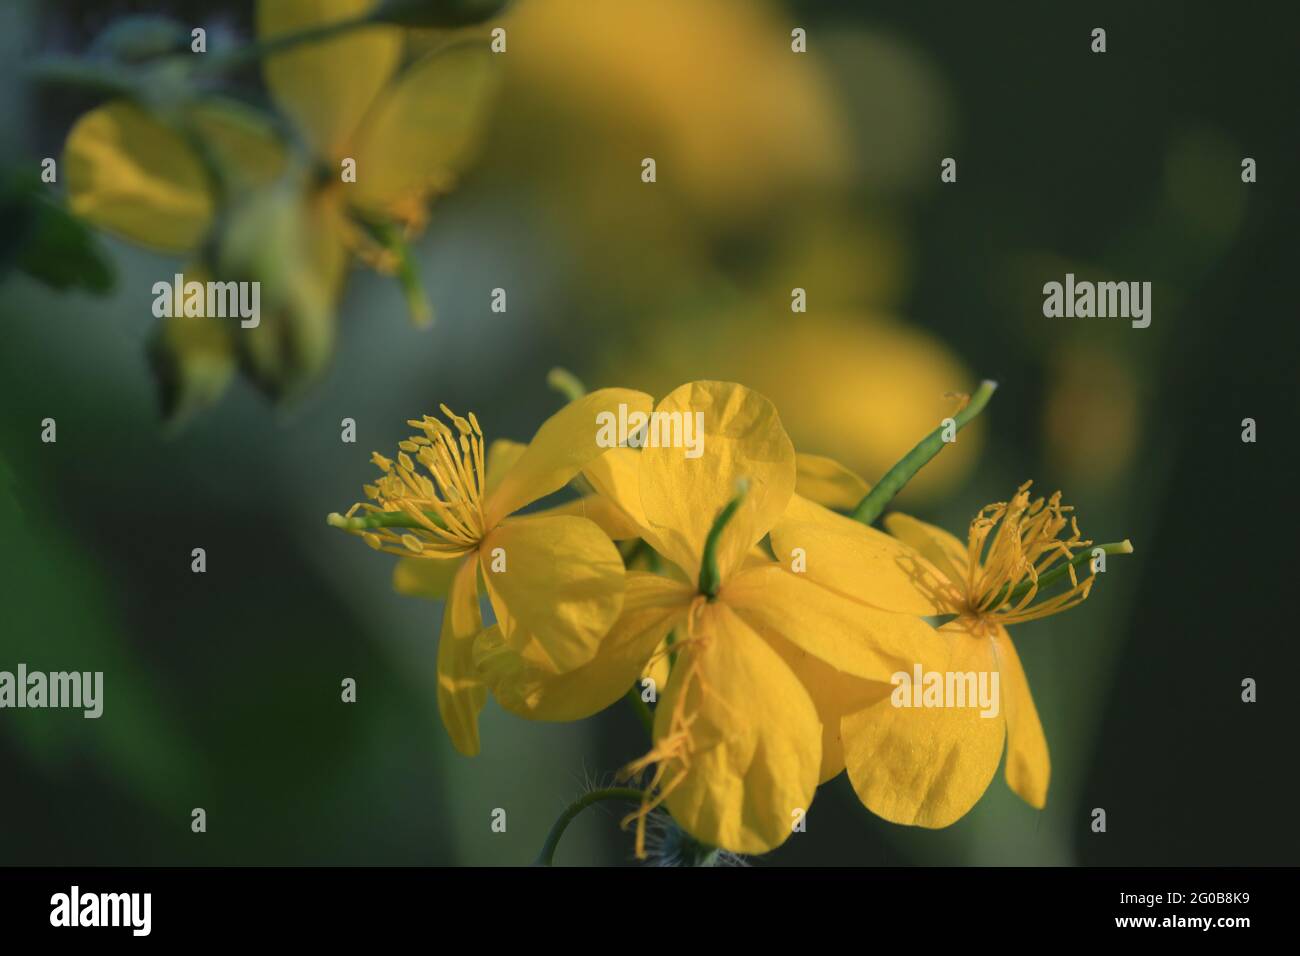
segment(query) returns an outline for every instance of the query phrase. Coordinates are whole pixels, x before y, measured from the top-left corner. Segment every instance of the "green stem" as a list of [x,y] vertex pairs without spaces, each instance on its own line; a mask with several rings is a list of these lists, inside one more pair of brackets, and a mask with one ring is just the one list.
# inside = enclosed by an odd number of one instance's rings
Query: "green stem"
[[568,806],[556,821],[549,833],[535,864],[539,866],[554,866],[554,855],[559,842],[570,822],[584,809],[598,802],[615,800],[629,802],[640,802],[644,797],[644,792],[636,788],[622,787],[614,787],[588,792]]
[[[1091,560],[1096,547],[1108,555],[1133,553],[1133,548],[1129,539],[1123,541],[1090,546],[1076,555],[1069,561],[1040,576],[1037,583],[1038,592],[1041,593],[1049,587],[1067,576],[1072,567],[1077,567]],[[1033,586],[1032,582],[1026,581],[1017,586],[1005,600],[1014,605],[1028,594]],[[1000,595],[991,606],[999,606],[1005,602]],[[1004,585],[1003,592],[1007,589]]]
[[640,682],[638,681],[630,689],[626,697],[648,735],[653,735],[653,725],[654,719],[652,711],[642,697]]
[[433,324],[434,314],[421,278],[418,266],[405,239],[394,224],[386,223],[371,226],[374,233],[384,247],[394,254],[397,260],[396,277],[402,290],[412,322],[417,327],[423,328]]
[[225,53],[205,57],[195,69],[199,74],[216,73],[241,67],[251,62],[306,44],[320,42],[359,28],[377,23],[372,11],[360,16],[312,26],[301,31],[285,33],[252,42]]
[[37,82],[50,85],[71,87],[96,92],[107,96],[136,97],[140,91],[140,84],[137,74],[114,64],[89,61],[81,58],[68,56],[51,56],[40,61],[29,67],[29,75]]
[[742,482],[738,492],[719,513],[708,533],[704,546],[698,583],[698,591],[711,599],[716,595],[721,585],[721,580],[716,553],[721,534],[742,503],[747,492],[747,484]]
[[[939,453],[947,443],[942,439],[945,428],[941,425],[928,435],[903,458],[890,469],[850,513],[850,517],[868,526],[876,521],[889,503],[918,471]],[[997,383],[986,379],[980,385],[965,408],[953,416],[958,431],[984,410],[997,387]]]

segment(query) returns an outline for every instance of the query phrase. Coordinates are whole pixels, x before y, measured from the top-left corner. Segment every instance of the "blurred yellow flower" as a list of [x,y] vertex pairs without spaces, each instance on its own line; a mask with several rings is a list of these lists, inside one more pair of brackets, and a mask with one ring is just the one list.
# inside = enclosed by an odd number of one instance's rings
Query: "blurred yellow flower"
[[356,533],[379,551],[456,564],[447,591],[438,655],[438,699],[442,719],[457,750],[472,755],[480,749],[477,718],[487,694],[473,657],[474,639],[482,629],[478,585],[480,573],[497,620],[497,633],[537,670],[560,675],[588,663],[623,606],[624,564],[616,547],[596,524],[572,513],[510,517],[514,512],[562,488],[605,449],[596,444],[596,415],[620,406],[648,412],[650,397],[630,390],[605,389],[577,399],[546,421],[528,445],[500,445],[489,482],[482,431],[472,413],[468,420],[441,409],[454,428],[430,416],[409,423],[422,432],[401,443],[396,460],[373,455],[384,476],[364,489],[371,501],[354,505],[346,515],[330,515],[330,524]]
[[596,4],[579,0],[535,0],[517,4],[503,22],[509,30],[508,96],[523,121],[536,114],[539,102],[548,121],[530,131],[554,158],[589,176],[593,160],[564,149],[556,155],[553,119],[601,131],[599,136],[583,137],[583,150],[604,149],[626,158],[630,184],[643,157],[655,157],[666,194],[680,196],[694,211],[728,216],[784,201],[788,190],[842,184],[848,177],[846,146],[828,85],[812,56],[791,53],[790,25],[766,0],[633,0]]
[[1141,429],[1139,385],[1130,360],[1099,346],[1075,343],[1056,349],[1049,358],[1050,367],[1044,379],[1051,384],[1043,412],[1043,430],[1050,462],[1055,470],[1070,475],[1072,480],[1083,484],[1096,485],[1112,481],[1128,467],[1137,448]]
[[[472,152],[496,83],[490,51],[482,43],[449,44],[402,68],[403,30],[387,26],[367,26],[329,40],[276,53],[265,61],[266,85],[298,134],[287,142],[268,118],[241,104],[215,97],[149,109],[128,100],[110,101],[77,119],[63,148],[70,210],[93,225],[155,250],[199,259],[186,270],[261,282],[264,324],[249,334],[226,338],[223,351],[208,350],[209,360],[243,361],[248,372],[277,396],[293,393],[320,373],[333,349],[334,310],[350,257],[403,277],[416,322],[431,317],[399,240],[423,228],[429,198],[448,189]],[[258,4],[257,27],[261,39],[355,17],[373,7],[373,0],[283,0]],[[190,407],[213,400],[214,375],[195,383],[184,378],[195,365],[181,351],[189,337],[166,335],[156,341],[156,358]]]

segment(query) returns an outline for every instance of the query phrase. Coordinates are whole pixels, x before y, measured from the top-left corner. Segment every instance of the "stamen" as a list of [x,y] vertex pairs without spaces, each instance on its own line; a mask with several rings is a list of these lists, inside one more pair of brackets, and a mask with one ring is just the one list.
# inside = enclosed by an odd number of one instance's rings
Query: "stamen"
[[[486,532],[482,504],[485,481],[484,439],[476,417],[460,418],[444,405],[439,408],[455,428],[427,415],[407,423],[422,432],[399,443],[396,461],[374,452],[371,459],[384,474],[374,483],[363,486],[370,501],[356,504],[334,525],[362,534],[368,544],[388,553],[435,558],[455,556],[475,546]],[[365,512],[366,518],[353,518],[358,511]]]
[[[1033,620],[1063,611],[1086,599],[1094,582],[1092,575],[1081,581],[1076,573],[1077,553],[1093,543],[1082,538],[1071,507],[1062,505],[1060,491],[1047,498],[1030,499],[1031,482],[1024,483],[1010,502],[1001,502],[985,506],[971,523],[968,541],[967,605],[969,615],[1008,624]],[[1040,580],[1050,573],[1053,581],[1061,575],[1052,569],[1063,561],[1071,585],[1065,592],[1036,603]]]

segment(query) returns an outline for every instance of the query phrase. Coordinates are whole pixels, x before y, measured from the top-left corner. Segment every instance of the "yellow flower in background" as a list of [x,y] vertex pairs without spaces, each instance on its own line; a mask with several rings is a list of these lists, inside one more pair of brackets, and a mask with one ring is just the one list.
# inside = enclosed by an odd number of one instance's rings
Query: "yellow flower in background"
[[812,56],[790,53],[790,30],[774,7],[763,0],[628,0],[598,4],[576,0],[533,0],[515,5],[503,21],[509,32],[508,99],[518,110],[511,135],[529,137],[518,146],[542,163],[560,162],[585,178],[588,190],[603,181],[589,157],[554,149],[554,123],[600,131],[600,136],[583,136],[584,152],[593,147],[628,160],[633,184],[643,157],[656,158],[661,189],[684,200],[698,215],[731,216],[784,201],[785,190],[840,185],[846,181],[849,167],[840,119],[832,105],[831,88]]
[[[223,351],[206,342],[205,363],[241,361],[252,377],[278,397],[293,394],[320,374],[333,350],[335,307],[350,259],[357,258],[384,272],[399,272],[409,287],[411,267],[394,244],[424,227],[428,200],[449,189],[472,153],[496,79],[486,44],[450,44],[401,68],[405,34],[393,26],[367,26],[326,41],[278,53],[265,61],[266,86],[298,134],[287,143],[268,117],[246,106],[216,97],[147,109],[133,101],[115,100],[84,114],[69,131],[64,150],[70,210],[93,225],[154,250],[197,260],[183,271],[260,282],[263,324],[240,335],[226,336]],[[373,0],[283,0],[257,5],[257,28],[261,39],[355,17],[373,7]],[[155,342],[157,355],[183,391],[182,405],[191,410],[215,399],[222,376],[187,377],[194,364],[182,350],[193,337],[168,333]],[[430,317],[423,296],[408,294],[416,321]],[[355,163],[355,182],[344,182],[344,160]]]
[[[1075,569],[1081,557],[1090,557],[1092,542],[1083,539],[1059,496],[1031,499],[1027,482],[1010,501],[986,506],[972,522],[966,544],[938,528],[897,512],[884,519],[892,537],[803,500],[795,503],[772,534],[773,550],[783,560],[797,547],[805,549],[809,578],[879,608],[954,618],[934,632],[939,642],[917,642],[918,657],[901,671],[911,675],[915,664],[925,673],[997,675],[998,708],[990,717],[974,707],[898,707],[891,698],[894,688],[841,675],[821,684],[823,712],[838,712],[845,765],[856,793],[871,811],[892,822],[930,827],[948,826],[969,811],[987,789],[1005,749],[1007,785],[1032,807],[1045,807],[1050,771],[1047,745],[1024,671],[1006,627],[1064,611],[1087,598],[1096,577],[1079,578]],[[1039,601],[1039,580],[1064,573],[1070,584],[1060,593]]]
[[[709,315],[707,322],[697,315],[676,315],[640,325],[636,339],[621,348],[608,350],[604,370],[611,379],[629,382],[656,395],[674,382],[709,376],[740,379],[769,397],[780,408],[783,423],[800,449],[828,456],[867,476],[880,476],[912,448],[918,435],[927,433],[952,412],[951,385],[971,377],[954,353],[933,335],[900,323],[847,313],[817,314],[814,298],[808,314],[790,314],[788,296],[762,311],[752,307]],[[984,423],[978,420],[962,431],[962,438],[918,473],[899,497],[904,503],[931,499],[959,483],[971,470],[983,445]]]
[[[341,219],[343,243],[384,272],[397,267],[394,257],[353,225],[354,220],[400,224],[409,233],[424,228],[430,198],[451,188],[478,140],[497,78],[490,50],[483,42],[450,43],[425,54],[399,72],[404,46],[404,30],[374,25],[316,44],[303,46],[269,57],[265,63],[266,84],[277,105],[295,121],[325,173],[321,187],[349,214]],[[376,5],[376,0],[260,0],[257,9],[257,34],[261,40],[361,15]],[[356,183],[343,183],[340,173],[344,159],[356,161]]]
[[624,389],[605,389],[574,401],[545,422],[528,445],[501,445],[490,483],[482,431],[473,415],[466,419],[441,409],[452,426],[430,416],[409,423],[421,432],[401,444],[396,460],[373,455],[384,475],[365,489],[371,502],[355,504],[346,516],[330,515],[330,524],[359,533],[373,547],[390,553],[455,564],[448,588],[438,651],[438,697],[441,716],[456,749],[471,756],[480,750],[477,717],[487,694],[473,657],[474,639],[482,629],[478,586],[480,573],[497,620],[496,631],[532,668],[559,675],[589,663],[623,606],[624,565],[616,547],[594,522],[574,514],[547,514],[511,517],[518,510],[562,488],[605,449],[597,445],[596,415],[624,406],[632,410],[649,411],[649,396]]
[[[329,40],[273,55],[264,66],[271,98],[294,120],[322,173],[312,196],[329,210],[317,224],[324,240],[364,256],[374,252],[374,244],[355,223],[369,218],[413,228],[423,225],[428,197],[450,187],[474,143],[494,81],[489,52],[482,44],[456,44],[433,51],[398,73],[403,49],[403,30],[372,25]],[[76,122],[65,143],[70,209],[99,227],[159,251],[192,254],[213,228],[218,210],[218,187],[242,188],[267,183],[285,171],[286,151],[268,121],[251,109],[220,100],[182,107],[173,115],[159,117],[128,101],[119,99],[89,112]],[[356,16],[373,7],[375,0],[278,0],[257,5],[258,36],[263,39]],[[356,160],[356,183],[343,183],[341,162]],[[214,183],[214,171],[231,180]]]
[[653,750],[631,770],[656,766],[640,819],[662,802],[685,830],[711,845],[742,853],[766,852],[783,842],[812,799],[821,774],[821,723],[804,679],[814,661],[882,681],[911,655],[911,642],[933,631],[917,618],[875,611],[787,571],[755,552],[755,546],[784,512],[796,484],[796,456],[772,404],[756,392],[734,384],[697,381],[673,391],[655,409],[665,415],[704,413],[702,455],[693,459],[674,447],[618,448],[590,464],[583,473],[596,489],[637,522],[643,538],[680,573],[673,577],[628,571],[623,612],[586,666],[555,678],[532,666],[489,628],[480,639],[475,655],[493,693],[505,709],[534,719],[571,720],[593,713],[622,696],[655,653],[671,653],[676,659],[655,710]]

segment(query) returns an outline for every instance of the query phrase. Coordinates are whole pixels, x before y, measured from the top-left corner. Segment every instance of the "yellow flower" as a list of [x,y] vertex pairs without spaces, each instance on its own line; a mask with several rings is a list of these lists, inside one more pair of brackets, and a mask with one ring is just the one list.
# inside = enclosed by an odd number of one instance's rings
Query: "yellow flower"
[[[398,70],[404,46],[403,30],[369,25],[328,40],[299,46],[269,57],[264,64],[270,96],[292,120],[297,133],[287,144],[267,117],[232,100],[212,96],[144,107],[129,100],[114,100],[81,116],[68,134],[64,152],[70,210],[103,230],[152,249],[193,258],[184,273],[260,282],[261,324],[237,335],[225,329],[204,337],[201,357],[190,355],[194,337],[169,333],[155,337],[154,360],[171,405],[164,411],[176,419],[215,400],[238,359],[252,379],[278,399],[292,396],[322,373],[334,348],[335,308],[351,257],[402,277],[415,321],[431,317],[399,238],[423,228],[429,198],[450,188],[472,151],[496,77],[487,43],[449,44]],[[373,6],[373,0],[280,0],[258,4],[257,27],[261,39],[357,17]],[[355,182],[344,182],[344,161],[355,162]]]
[[[411,229],[423,225],[428,197],[449,187],[475,141],[495,78],[486,44],[456,44],[431,52],[397,74],[403,50],[403,31],[395,27],[373,26],[271,56],[265,63],[266,82],[273,99],[294,121],[323,172],[307,206],[317,215],[314,233],[325,247],[320,254],[331,261],[347,248],[389,271],[395,264],[356,223],[363,220],[398,223]],[[236,188],[268,182],[283,170],[286,155],[270,124],[252,111],[222,100],[182,107],[169,124],[131,102],[118,99],[83,115],[70,131],[65,147],[71,210],[99,226],[154,249],[175,253],[193,253],[216,221],[218,193],[206,161],[233,177]],[[281,0],[258,3],[257,32],[261,40],[357,16],[373,6],[375,0]],[[356,183],[343,183],[340,163],[346,158],[356,161]]]
[[[772,204],[790,190],[837,186],[848,181],[850,146],[828,77],[814,58],[790,54],[790,33],[779,10],[765,0],[622,0],[616,3],[592,3],[587,0],[539,0],[514,5],[503,22],[510,32],[508,108],[518,111],[509,126],[518,160],[555,166],[554,177],[569,185],[565,201],[604,222],[611,202],[624,206],[637,199],[604,174],[609,166],[637,170],[644,155],[656,158],[660,175],[672,190],[647,201],[663,208],[681,194],[693,216],[731,218]],[[584,142],[582,153],[555,151],[556,127]]]
[[[653,750],[629,770],[656,766],[639,819],[662,802],[695,838],[734,852],[761,853],[780,845],[810,804],[821,775],[821,721],[805,681],[823,667],[881,681],[911,657],[911,640],[934,633],[916,617],[875,611],[785,570],[754,549],[786,509],[796,483],[796,455],[771,403],[757,393],[730,383],[694,382],[669,393],[655,411],[669,416],[704,413],[704,441],[700,457],[688,458],[681,447],[618,448],[589,465],[584,473],[593,486],[636,522],[644,539],[680,573],[674,578],[629,570],[622,614],[587,665],[557,678],[531,666],[491,628],[479,639],[476,655],[491,689],[505,709],[535,719],[570,720],[596,712],[623,695],[656,652],[676,658],[655,709]],[[716,522],[722,529],[706,547]],[[642,850],[643,828],[638,826],[638,852]],[[736,500],[739,481],[747,490]]]
[[[869,810],[892,822],[930,827],[948,826],[968,812],[985,792],[1006,747],[1006,778],[1010,788],[1033,807],[1045,807],[1050,771],[1047,745],[1024,671],[1006,627],[1058,613],[1085,600],[1096,577],[1079,578],[1075,566],[1090,557],[1092,542],[1083,539],[1059,494],[1031,500],[1027,482],[1010,501],[985,506],[971,523],[966,544],[940,529],[898,512],[885,518],[891,537],[804,500],[795,500],[771,538],[778,559],[788,558],[795,547],[804,548],[810,578],[877,608],[953,618],[933,633],[937,640],[915,642],[916,658],[901,670],[912,678],[916,665],[926,674],[976,674],[998,693],[996,713],[986,716],[975,706],[897,706],[892,684],[875,684],[845,675],[827,675],[818,702],[825,715],[838,713],[844,760],[855,791]],[[1068,576],[1069,586],[1060,593],[1038,601],[1040,578]]]
[[582,468],[605,451],[597,443],[596,416],[624,405],[632,411],[648,411],[652,402],[644,393],[608,388],[574,401],[544,423],[527,446],[503,444],[491,469],[485,460],[483,435],[475,417],[463,418],[441,408],[450,425],[430,416],[409,423],[421,432],[400,444],[396,461],[374,454],[383,476],[365,490],[371,502],[355,504],[345,516],[330,515],[330,524],[358,532],[372,547],[391,553],[455,564],[447,590],[438,656],[438,701],[443,721],[457,750],[472,755],[480,749],[477,718],[487,694],[473,656],[474,639],[482,629],[478,585],[480,573],[497,620],[494,631],[540,673],[563,674],[588,665],[623,606],[624,565],[616,547],[595,523],[577,515],[558,513],[511,517],[514,512],[564,487]]

